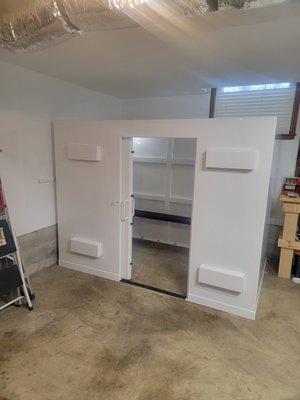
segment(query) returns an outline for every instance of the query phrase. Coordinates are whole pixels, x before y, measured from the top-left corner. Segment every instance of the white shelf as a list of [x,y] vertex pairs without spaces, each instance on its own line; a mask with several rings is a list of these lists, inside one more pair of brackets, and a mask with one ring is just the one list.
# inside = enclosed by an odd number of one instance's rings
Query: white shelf
[[186,165],[193,166],[195,165],[195,161],[191,159],[174,159],[168,160],[167,158],[147,157],[135,156],[132,160],[136,163],[143,163],[162,164],[167,164],[169,163],[173,165]]
[[[151,194],[139,193],[134,193],[134,197],[137,199],[139,199],[155,201],[165,202],[166,200],[166,196],[162,195]],[[181,204],[191,205],[192,203],[192,199],[190,198],[186,198],[174,196],[169,198],[170,203]]]

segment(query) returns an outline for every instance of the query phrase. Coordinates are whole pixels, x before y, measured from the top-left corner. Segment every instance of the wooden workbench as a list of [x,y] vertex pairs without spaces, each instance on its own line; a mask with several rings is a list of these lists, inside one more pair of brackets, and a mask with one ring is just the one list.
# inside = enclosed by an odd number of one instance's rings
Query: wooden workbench
[[280,262],[279,267],[278,276],[284,278],[290,278],[291,274],[292,265],[294,252],[296,250],[300,251],[300,241],[296,241],[295,239],[297,231],[299,214],[300,214],[300,198],[292,198],[285,195],[281,195],[280,198],[282,205],[283,212],[285,213],[284,225],[282,234],[279,238],[278,242],[278,246],[281,247],[280,258]]

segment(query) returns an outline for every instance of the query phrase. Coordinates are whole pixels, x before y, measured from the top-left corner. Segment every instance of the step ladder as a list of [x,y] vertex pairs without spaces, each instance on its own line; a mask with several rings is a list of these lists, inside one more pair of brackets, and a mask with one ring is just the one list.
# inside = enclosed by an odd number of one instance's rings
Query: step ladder
[[[3,186],[3,182],[0,176],[0,264],[0,294],[1,296],[0,311],[12,305],[21,306],[24,302],[30,311],[33,309],[32,302],[34,295],[30,285],[29,279],[23,267],[20,254],[16,236],[12,226],[7,205],[5,198]],[[5,296],[4,304],[2,304],[3,296]],[[11,297],[7,299],[10,295]]]

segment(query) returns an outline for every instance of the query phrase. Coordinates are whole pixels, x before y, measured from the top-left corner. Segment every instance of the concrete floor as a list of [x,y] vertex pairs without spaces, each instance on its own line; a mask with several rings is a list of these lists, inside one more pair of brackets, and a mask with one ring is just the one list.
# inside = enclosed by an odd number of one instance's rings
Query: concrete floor
[[148,241],[137,239],[133,239],[133,259],[132,280],[138,282],[158,288],[181,294],[186,296],[187,290],[188,263],[189,259],[189,250],[182,247],[166,245],[166,244]]
[[265,278],[256,322],[207,309],[170,297],[143,289],[94,277],[54,266],[38,273],[31,279],[37,296],[34,312],[12,307],[0,314],[0,400],[195,400],[300,400],[300,286],[267,273]]

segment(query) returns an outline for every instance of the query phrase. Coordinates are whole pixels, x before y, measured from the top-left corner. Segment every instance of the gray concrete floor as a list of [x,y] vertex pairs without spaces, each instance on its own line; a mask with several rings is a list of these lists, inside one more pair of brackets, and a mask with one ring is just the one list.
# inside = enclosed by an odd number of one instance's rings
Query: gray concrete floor
[[265,277],[256,322],[217,312],[148,290],[102,279],[54,266],[35,274],[32,281],[37,297],[33,312],[12,307],[0,314],[0,400],[195,400],[300,400],[300,286],[269,273]]
[[166,245],[166,244],[148,241],[137,239],[133,239],[133,259],[132,280],[138,282],[158,288],[184,295],[187,293],[187,280],[188,272],[189,250],[182,247]]

